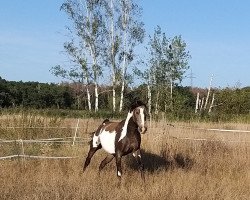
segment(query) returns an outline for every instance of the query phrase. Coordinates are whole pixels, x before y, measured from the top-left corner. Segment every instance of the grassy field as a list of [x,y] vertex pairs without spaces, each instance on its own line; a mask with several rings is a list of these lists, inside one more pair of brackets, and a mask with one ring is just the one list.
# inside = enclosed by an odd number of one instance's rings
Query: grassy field
[[[57,156],[76,156],[76,159],[54,160],[22,159],[0,160],[0,199],[229,199],[249,199],[250,195],[250,133],[228,133],[200,130],[195,128],[218,128],[250,130],[250,124],[228,123],[173,123],[177,126],[172,127],[161,121],[152,123],[148,133],[142,136],[143,159],[145,166],[146,183],[142,182],[133,157],[129,156],[123,158],[123,174],[121,186],[118,187],[114,160],[98,176],[98,166],[106,154],[103,150],[98,151],[93,158],[89,168],[82,175],[82,164],[88,150],[87,141],[76,145],[68,144],[24,144],[25,154],[34,155]],[[45,118],[37,116],[21,115],[3,115],[0,120],[0,139],[31,139],[61,137],[68,137],[74,135],[74,129],[69,128],[76,125],[76,119]],[[79,124],[78,137],[88,138],[90,133],[100,124],[102,120],[86,119],[81,119]],[[15,143],[0,143],[0,157],[20,153],[21,149],[20,145]],[[26,129],[25,126],[48,127],[55,127],[51,129]],[[193,139],[203,138],[207,141],[194,140]],[[5,128],[10,126],[20,127],[16,128]],[[56,127],[66,127],[60,129]]]

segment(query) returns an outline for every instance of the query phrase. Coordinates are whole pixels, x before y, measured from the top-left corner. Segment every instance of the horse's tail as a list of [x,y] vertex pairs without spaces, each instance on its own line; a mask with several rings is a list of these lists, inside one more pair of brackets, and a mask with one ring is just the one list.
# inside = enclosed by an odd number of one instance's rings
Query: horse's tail
[[110,120],[109,119],[105,119],[102,123],[102,125],[104,125],[110,122]]
[[90,140],[88,142],[89,146],[92,142],[93,135],[96,133],[95,131],[93,132],[88,133],[88,135],[90,138]]

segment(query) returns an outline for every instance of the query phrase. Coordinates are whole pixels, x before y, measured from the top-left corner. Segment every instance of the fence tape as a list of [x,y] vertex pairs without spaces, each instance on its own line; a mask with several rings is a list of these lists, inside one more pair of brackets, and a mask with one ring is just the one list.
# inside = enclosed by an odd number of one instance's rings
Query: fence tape
[[[166,124],[169,126],[173,128],[191,129],[198,130],[210,131],[223,132],[227,132],[242,133],[250,133],[250,130],[242,130],[234,129],[230,130],[228,129],[224,129],[208,128],[203,128],[191,127],[178,125]],[[165,128],[165,127],[160,128],[156,127],[151,127],[150,129],[149,127],[149,131],[151,129],[161,129],[161,130]]]
[[76,156],[75,157],[65,156],[66,157],[61,156],[63,157],[55,156],[41,156],[25,155],[9,155],[11,156],[0,157],[0,160],[15,158],[22,158],[20,157],[24,158],[28,158],[41,159],[71,159],[80,158]]
[[11,156],[0,157],[0,160],[9,159],[14,158],[20,156],[18,155],[9,155]]
[[238,143],[250,143],[250,141],[246,141],[234,140],[216,140],[212,139],[196,138],[187,138],[186,136],[186,138],[171,136],[169,136],[169,138],[181,140],[187,140],[200,141],[204,141],[219,142]]
[[[183,128],[199,130],[211,131],[224,132],[228,132],[245,133],[250,133],[250,130],[236,130],[238,129],[233,130],[225,129],[209,128],[203,128],[191,127],[178,125],[168,124],[166,125],[175,128]],[[76,126],[74,127],[0,127],[0,128],[5,129],[81,129],[85,127],[80,127]],[[152,127],[149,129],[160,129],[162,128]]]
[[[7,127],[0,127],[0,128],[5,129],[76,129],[76,127],[14,127],[9,126]],[[77,127],[78,129],[85,128],[83,127]]]
[[[57,140],[53,140],[55,141],[51,140],[21,140],[23,141],[19,140],[2,140],[1,138],[0,143],[72,143],[72,141],[68,140],[62,140],[64,141]],[[82,140],[76,140],[75,143],[84,143],[88,141],[89,140],[86,139]]]

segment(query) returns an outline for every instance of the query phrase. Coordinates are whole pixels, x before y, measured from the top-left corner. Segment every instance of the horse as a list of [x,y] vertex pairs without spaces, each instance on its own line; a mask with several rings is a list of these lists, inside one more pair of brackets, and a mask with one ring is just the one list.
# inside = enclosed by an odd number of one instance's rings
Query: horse
[[116,162],[117,173],[117,177],[121,180],[122,173],[121,160],[122,156],[132,153],[136,159],[141,173],[141,177],[145,182],[144,171],[144,165],[142,161],[141,153],[140,149],[141,141],[141,134],[145,134],[147,130],[146,119],[146,112],[147,108],[145,104],[141,101],[135,101],[130,107],[129,111],[127,115],[126,119],[119,122],[113,122],[108,119],[104,120],[94,133],[90,142],[90,148],[83,167],[83,173],[86,169],[90,163],[91,159],[97,150],[103,148],[108,154],[102,161],[99,166],[99,172],[110,162],[115,158]]

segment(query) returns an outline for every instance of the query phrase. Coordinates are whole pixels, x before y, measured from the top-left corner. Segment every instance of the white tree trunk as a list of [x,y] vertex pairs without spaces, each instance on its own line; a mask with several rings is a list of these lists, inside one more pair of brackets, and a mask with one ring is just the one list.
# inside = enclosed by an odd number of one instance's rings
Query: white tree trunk
[[157,94],[155,106],[155,114],[158,114],[158,105],[159,107],[158,103],[159,99],[159,94],[160,94],[158,90]]
[[204,103],[204,96],[201,101],[200,111],[202,111]]
[[99,111],[98,110],[98,100],[99,102],[98,97],[99,97],[98,92],[98,85],[96,81],[95,84],[95,112]]
[[171,104],[171,111],[173,111],[173,81],[171,77],[170,80],[170,90]]
[[209,109],[208,113],[209,112],[210,113],[213,107],[215,96],[214,92],[212,98],[212,99]]
[[150,83],[148,83],[147,88],[148,92],[147,90],[148,94],[148,110],[149,116],[150,126],[151,128],[151,101],[152,103],[151,90]]
[[151,109],[152,105],[151,104],[152,100],[151,93],[151,88],[149,83],[147,86],[147,91],[148,89],[147,93],[148,91],[148,110],[150,116],[151,114]]
[[199,108],[199,93],[197,93],[196,103],[195,112],[196,114]]
[[121,93],[120,104],[119,111],[120,113],[123,107],[124,91],[125,85],[125,80],[123,80],[122,83]]
[[114,32],[114,9],[113,0],[110,0],[111,15],[111,24],[110,28],[111,32],[110,30],[111,37],[110,35],[111,52],[111,60],[112,70],[112,74],[113,78],[112,76],[113,94],[112,92],[113,96],[112,100],[113,102],[113,112],[117,111],[116,110],[116,92],[115,90],[116,84],[115,61],[115,52],[114,54],[115,49]]
[[91,109],[92,105],[91,107],[90,93],[88,87],[87,87],[86,91],[87,89],[87,94],[88,108],[90,112],[92,108]]
[[117,111],[116,110],[116,93],[114,83],[113,85],[113,91],[112,89],[113,97],[113,101],[112,99],[113,105],[113,112]]
[[210,80],[210,82],[207,95],[204,107],[204,109],[205,111],[208,103],[208,102],[210,94],[211,87],[213,78],[213,73]]
[[124,45],[123,49],[124,53],[123,58],[122,75],[122,86],[121,90],[120,103],[119,111],[120,113],[123,107],[124,90],[125,86],[125,80],[127,64],[126,52],[127,50],[127,24],[126,19],[127,21],[127,14],[125,10],[124,16],[125,22],[122,22],[125,24],[123,24],[125,32],[124,30],[124,37],[123,39]]
[[[95,112],[99,111],[98,110],[98,91],[97,76],[97,72],[95,70],[97,69],[93,68],[93,67],[97,65],[97,59],[95,49],[95,44],[91,43],[88,43],[88,46],[92,60],[92,68],[94,72],[94,81],[93,79],[95,86]],[[91,33],[92,27],[93,29],[92,24],[93,21],[92,14],[89,10],[86,2],[85,0],[85,7],[87,14],[87,19],[90,25],[91,25],[89,29],[87,29],[88,34],[91,38],[92,37]],[[81,1],[81,0],[80,1],[83,6],[84,6],[82,2]]]

